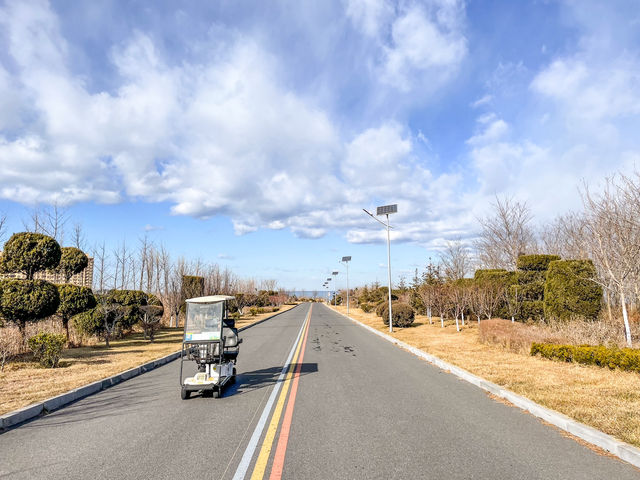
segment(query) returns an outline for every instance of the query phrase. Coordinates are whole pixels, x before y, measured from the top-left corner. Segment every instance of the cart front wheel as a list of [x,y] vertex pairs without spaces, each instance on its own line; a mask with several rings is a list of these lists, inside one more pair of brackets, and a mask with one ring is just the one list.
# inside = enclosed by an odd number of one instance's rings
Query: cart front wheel
[[212,394],[213,398],[220,398],[221,394],[221,391],[220,386],[212,391]]
[[181,399],[184,400],[189,399],[190,397],[190,391],[189,391],[184,388],[182,388],[181,391]]

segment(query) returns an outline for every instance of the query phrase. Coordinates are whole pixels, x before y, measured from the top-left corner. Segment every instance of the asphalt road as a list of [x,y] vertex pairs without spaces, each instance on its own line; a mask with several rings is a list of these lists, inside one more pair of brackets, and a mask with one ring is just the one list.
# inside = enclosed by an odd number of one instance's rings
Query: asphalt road
[[[306,329],[304,325],[310,306],[305,304],[243,332],[237,384],[227,389],[221,399],[194,397],[185,401],[180,400],[178,360],[0,435],[0,477],[33,479],[198,478],[260,478],[258,454],[264,456],[265,478],[275,478],[274,458],[283,463],[282,479],[640,479],[640,471],[619,460],[601,456],[518,409],[491,400],[483,391],[447,374],[370,333],[322,305],[315,304]],[[299,374],[278,380],[290,356]]]

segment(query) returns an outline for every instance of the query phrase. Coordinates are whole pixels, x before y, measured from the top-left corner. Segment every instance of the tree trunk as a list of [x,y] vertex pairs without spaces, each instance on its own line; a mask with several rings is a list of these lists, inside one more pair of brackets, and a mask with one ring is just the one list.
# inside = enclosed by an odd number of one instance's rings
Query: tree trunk
[[458,315],[456,315],[455,318],[456,328],[457,332],[460,332],[460,328],[458,319]]
[[109,334],[108,331],[105,335],[105,339],[106,347],[109,348],[110,348],[109,338]]
[[481,315],[477,315],[477,317],[478,325],[479,325],[481,321],[480,316]]
[[515,321],[513,314],[511,317],[511,322],[514,323]]
[[65,329],[66,333],[66,340],[68,344],[69,342],[70,337],[69,328],[69,319],[64,317],[62,319],[63,325]]
[[611,305],[611,296],[609,291],[605,289],[606,300],[606,304],[607,308],[608,316],[610,323],[613,323],[613,317]]
[[440,315],[441,324],[441,328],[444,328],[444,322],[442,312]]
[[620,290],[620,298],[622,305],[623,318],[625,330],[625,335],[628,348],[632,348],[632,340],[629,322],[627,310],[626,305],[626,301],[622,287]]
[[461,317],[462,323],[463,328],[465,325],[465,320],[464,311],[462,311]]

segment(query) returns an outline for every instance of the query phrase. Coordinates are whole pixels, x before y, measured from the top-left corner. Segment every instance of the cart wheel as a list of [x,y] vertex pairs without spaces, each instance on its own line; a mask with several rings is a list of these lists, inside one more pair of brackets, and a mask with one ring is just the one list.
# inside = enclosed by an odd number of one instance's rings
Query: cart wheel
[[206,390],[202,391],[202,397],[209,398],[211,398],[213,395],[213,391],[211,390]]
[[181,399],[184,400],[189,399],[190,397],[190,391],[189,391],[184,388],[182,388],[181,391]]
[[212,394],[213,398],[220,398],[221,394],[221,389],[219,386],[218,388],[212,391]]

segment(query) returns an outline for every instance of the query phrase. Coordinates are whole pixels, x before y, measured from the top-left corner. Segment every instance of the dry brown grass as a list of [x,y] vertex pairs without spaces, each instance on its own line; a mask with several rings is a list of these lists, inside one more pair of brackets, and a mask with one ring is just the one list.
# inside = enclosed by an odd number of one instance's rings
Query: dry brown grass
[[62,352],[59,368],[51,369],[42,368],[27,353],[6,366],[4,372],[0,373],[0,414],[2,414],[51,397],[118,373],[176,351],[180,348],[182,329],[162,329],[157,332],[155,342],[144,341],[142,333],[133,334],[125,339],[111,341],[111,349],[101,345],[67,349]]
[[[413,327],[395,330],[392,336],[423,350],[543,405],[605,432],[640,448],[640,375],[631,372],[613,371],[596,367],[556,362],[515,352],[494,344],[482,343],[479,339],[477,322],[471,322],[458,333],[452,320],[445,322],[445,329],[440,328],[439,320],[431,326],[426,317],[418,316]],[[388,329],[374,313],[366,314],[358,309],[352,308],[349,315],[365,324],[387,333]],[[346,308],[338,306],[338,310],[345,314]]]
[[493,344],[518,353],[529,354],[532,342],[563,343],[567,343],[568,339],[564,336],[545,327],[536,325],[527,325],[517,322],[501,319],[483,320],[478,326],[478,338],[480,342],[488,344]]
[[[183,335],[183,328],[164,328],[157,332],[153,343],[143,340],[143,333],[135,333],[121,340],[112,340],[109,349],[95,339],[90,340],[93,345],[77,348],[65,349],[62,354],[59,368],[53,369],[41,368],[28,353],[23,353],[5,366],[4,371],[0,373],[0,415],[116,374],[179,350]],[[51,331],[61,333],[56,327],[56,322],[47,320],[34,325],[27,335],[33,335],[38,331]],[[239,328],[255,323],[275,314],[271,312],[253,316],[246,316],[236,322]],[[7,336],[14,333],[11,326],[0,329],[0,335]],[[294,306],[283,305],[278,312],[286,311]]]

